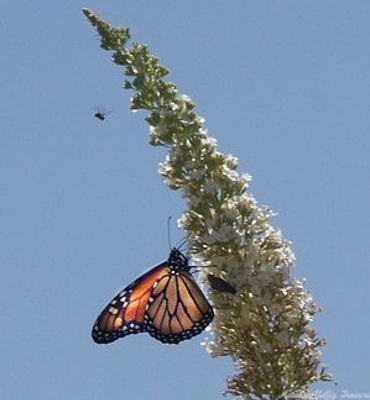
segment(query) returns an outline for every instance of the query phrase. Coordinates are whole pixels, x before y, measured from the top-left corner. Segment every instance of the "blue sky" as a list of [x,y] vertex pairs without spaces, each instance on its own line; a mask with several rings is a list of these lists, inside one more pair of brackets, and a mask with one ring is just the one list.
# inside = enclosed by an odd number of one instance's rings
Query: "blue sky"
[[[2,49],[1,83],[0,190],[1,279],[0,284],[1,324],[0,391],[2,400],[45,399],[97,399],[216,400],[233,370],[230,359],[211,359],[200,345],[204,334],[178,346],[165,346],[146,335],[133,335],[108,346],[96,346],[90,338],[91,325],[103,306],[118,290],[168,255],[166,217],[180,217],[184,204],[178,193],[166,189],[156,171],[166,151],[149,146],[145,114],[129,112],[129,93],[120,89],[123,79],[120,69],[111,63],[110,54],[101,50],[92,29],[79,10],[90,7],[111,23],[130,27],[134,40],[145,42],[170,70],[169,79],[196,102],[198,113],[205,117],[208,130],[218,140],[220,150],[240,158],[240,171],[253,174],[251,190],[256,199],[280,214],[273,222],[293,244],[297,259],[294,275],[308,280],[306,286],[323,310],[313,323],[328,340],[323,356],[340,385],[318,385],[318,389],[340,395],[344,391],[370,394],[369,357],[369,284],[370,110],[370,1],[236,1],[232,2],[112,1],[15,2],[4,0],[0,29]],[[100,104],[115,111],[103,123],[92,116],[93,107]],[[184,235],[174,229],[172,233],[174,243]]]

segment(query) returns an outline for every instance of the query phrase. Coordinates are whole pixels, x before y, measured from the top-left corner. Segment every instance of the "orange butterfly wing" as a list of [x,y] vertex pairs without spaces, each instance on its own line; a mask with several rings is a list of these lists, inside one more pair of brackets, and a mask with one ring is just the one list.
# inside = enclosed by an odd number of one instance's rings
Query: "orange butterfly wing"
[[148,302],[150,298],[153,286],[160,278],[167,275],[170,270],[166,262],[159,265],[141,276],[119,293],[106,307],[97,319],[93,327],[92,334],[93,340],[97,343],[109,343],[121,337],[131,334],[145,331],[145,313]]
[[150,300],[150,304],[147,310],[147,324],[146,331],[152,336],[164,343],[172,343],[176,344],[197,335],[202,332],[211,321],[214,315],[213,310],[199,287],[190,273],[186,271],[182,271],[178,273],[171,272],[171,273],[161,278],[156,284],[152,292]]

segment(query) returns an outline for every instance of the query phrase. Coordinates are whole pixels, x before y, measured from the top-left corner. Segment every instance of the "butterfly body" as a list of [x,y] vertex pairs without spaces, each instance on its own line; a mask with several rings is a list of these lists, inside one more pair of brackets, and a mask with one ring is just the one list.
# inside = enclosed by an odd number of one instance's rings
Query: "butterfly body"
[[163,343],[176,344],[201,333],[212,320],[214,315],[213,310],[190,272],[191,267],[188,263],[188,259],[175,247],[171,252],[168,260],[149,270],[120,292],[106,307],[95,322],[92,333],[93,340],[97,343],[109,343],[127,335],[146,332]]

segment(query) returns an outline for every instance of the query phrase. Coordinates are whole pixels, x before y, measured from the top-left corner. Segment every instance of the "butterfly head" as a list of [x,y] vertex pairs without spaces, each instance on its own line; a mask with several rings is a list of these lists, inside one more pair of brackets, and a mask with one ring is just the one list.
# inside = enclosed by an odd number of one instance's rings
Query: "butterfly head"
[[171,250],[171,252],[168,261],[169,264],[174,271],[189,271],[190,267],[188,263],[188,258],[179,250],[175,247]]

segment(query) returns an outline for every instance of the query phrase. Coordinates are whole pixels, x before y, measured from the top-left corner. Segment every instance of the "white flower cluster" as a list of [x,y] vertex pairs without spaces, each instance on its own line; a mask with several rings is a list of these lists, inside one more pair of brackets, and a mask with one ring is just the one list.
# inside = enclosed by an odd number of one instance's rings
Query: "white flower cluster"
[[[294,259],[290,243],[284,239],[280,231],[271,226],[269,222],[274,213],[266,207],[261,207],[247,191],[251,178],[248,174],[241,175],[236,171],[238,162],[235,157],[224,155],[218,151],[216,140],[207,136],[207,132],[202,127],[204,120],[194,115],[197,124],[192,124],[183,116],[179,117],[179,129],[174,129],[172,111],[188,108],[181,103],[189,99],[179,99],[179,105],[166,114],[171,122],[165,117],[158,126],[151,127],[151,141],[163,143],[171,128],[171,140],[164,143],[171,148],[165,161],[160,167],[160,171],[169,187],[182,190],[182,197],[187,199],[188,209],[178,223],[188,234],[190,250],[213,265],[211,269],[202,269],[201,279],[205,281],[209,271],[221,277],[236,290],[236,294],[221,293],[211,288],[209,294],[214,305],[216,316],[210,328],[213,338],[205,344],[213,356],[231,355],[239,373],[229,380],[227,392],[252,398],[279,397],[305,393],[311,383],[321,380],[330,380],[330,376],[320,364],[320,348],[325,342],[316,337],[316,331],[310,324],[315,314],[319,311],[311,296],[304,288],[302,283],[289,275]],[[197,126],[197,130],[185,130],[189,126]]]

